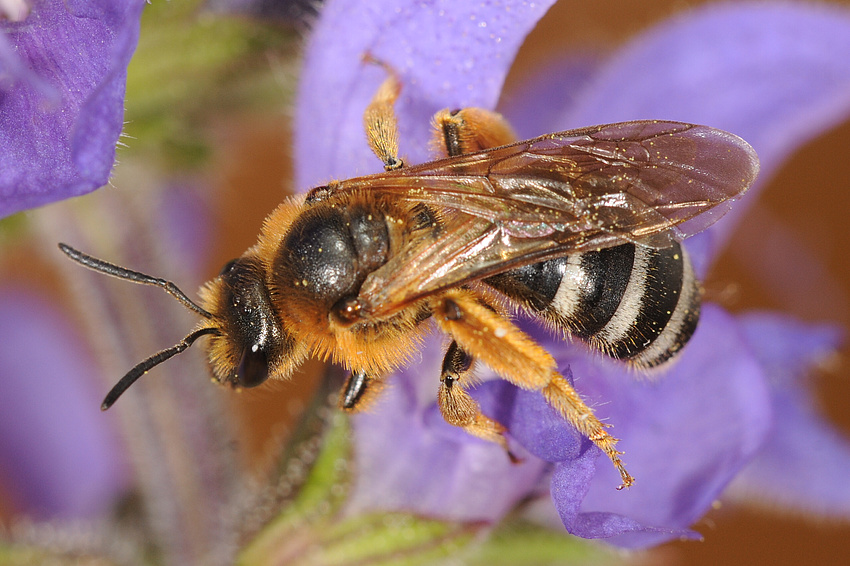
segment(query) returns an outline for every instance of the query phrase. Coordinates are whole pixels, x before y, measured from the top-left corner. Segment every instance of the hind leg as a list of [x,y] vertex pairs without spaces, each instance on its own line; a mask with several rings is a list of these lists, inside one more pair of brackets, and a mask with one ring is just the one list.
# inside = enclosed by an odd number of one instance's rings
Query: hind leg
[[608,456],[621,475],[622,484],[618,489],[632,485],[634,481],[620,458],[621,452],[616,449],[617,440],[607,432],[608,425],[602,423],[569,383],[556,369],[555,361],[548,352],[504,317],[486,306],[473,292],[465,289],[454,289],[446,292],[433,302],[432,308],[436,322],[461,348],[483,362],[505,379],[524,389],[541,391],[548,403],[582,434],[588,438]]

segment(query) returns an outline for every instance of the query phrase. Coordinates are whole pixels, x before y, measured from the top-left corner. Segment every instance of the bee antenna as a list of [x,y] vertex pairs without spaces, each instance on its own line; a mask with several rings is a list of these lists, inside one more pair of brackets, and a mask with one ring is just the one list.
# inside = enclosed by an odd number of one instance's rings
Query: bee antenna
[[122,377],[119,381],[109,392],[105,398],[101,406],[102,411],[108,410],[127,389],[137,380],[148,371],[152,368],[166,361],[172,357],[184,351],[192,345],[194,341],[203,336],[211,334],[220,334],[220,329],[213,327],[205,327],[194,331],[172,347],[163,350],[151,356],[138,364]]
[[213,319],[212,315],[190,299],[172,282],[147,275],[143,273],[124,268],[100,259],[95,258],[77,250],[63,243],[58,244],[61,251],[74,261],[90,269],[118,278],[138,283],[160,287],[186,307],[207,319]]

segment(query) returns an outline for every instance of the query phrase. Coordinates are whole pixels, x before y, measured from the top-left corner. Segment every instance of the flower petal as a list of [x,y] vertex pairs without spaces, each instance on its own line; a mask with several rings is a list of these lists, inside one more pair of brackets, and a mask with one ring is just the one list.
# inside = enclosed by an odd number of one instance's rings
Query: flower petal
[[542,461],[528,457],[520,464],[512,464],[501,448],[473,437],[443,420],[433,403],[436,396],[442,354],[440,340],[431,340],[423,351],[423,357],[432,363],[416,364],[392,377],[388,388],[373,409],[354,417],[355,465],[358,472],[350,506],[351,510],[376,509],[419,513],[426,516],[462,521],[498,521],[537,485],[544,466]]
[[850,440],[840,434],[820,414],[804,381],[810,367],[839,347],[843,333],[837,327],[804,323],[778,315],[759,313],[741,317],[746,338],[769,371],[776,420],[767,441],[752,463],[736,479],[729,495],[741,503],[762,502],[792,510],[845,519],[850,517],[850,492],[847,488],[847,471],[850,467]]
[[43,518],[93,518],[113,504],[125,485],[125,467],[122,463],[122,450],[111,428],[111,417],[97,410],[101,399],[92,382],[92,363],[81,354],[84,350],[70,324],[39,299],[27,292],[5,288],[0,293],[0,378],[4,393],[0,398],[0,429],[4,438],[0,444],[0,477],[24,511]]
[[115,146],[123,124],[124,91],[127,65],[137,42],[143,0],[101,0],[97,2],[82,0],[47,0],[36,4],[25,21],[0,23],[0,72],[4,78],[0,88],[0,217],[28,208],[92,191],[107,182],[115,157]]
[[[586,439],[567,423],[557,411],[545,402],[540,392],[519,389],[505,381],[496,378],[481,385],[475,389],[474,395],[481,405],[484,412],[506,426],[510,432],[510,436],[536,457],[549,462],[560,462],[577,458],[588,449],[585,445]],[[488,369],[479,373],[491,378],[495,378],[493,373]],[[564,373],[565,378],[573,382],[571,373],[568,368]]]
[[369,150],[362,125],[363,111],[387,74],[379,66],[362,62],[367,53],[390,65],[400,76],[404,88],[397,104],[402,156],[414,163],[426,161],[430,119],[437,110],[448,107],[479,106],[494,109],[508,70],[522,41],[553,1],[526,2],[518,0],[509,1],[402,3],[384,0],[365,3],[351,0],[337,0],[327,4],[308,44],[299,90],[295,132],[296,186],[303,190],[335,178],[380,171],[381,164]]

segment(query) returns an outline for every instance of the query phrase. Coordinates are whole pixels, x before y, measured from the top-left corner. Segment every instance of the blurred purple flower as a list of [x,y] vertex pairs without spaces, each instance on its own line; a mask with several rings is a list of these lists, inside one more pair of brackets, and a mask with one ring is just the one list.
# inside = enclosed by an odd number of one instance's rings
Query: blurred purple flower
[[118,495],[125,489],[127,477],[123,450],[116,437],[114,417],[106,417],[91,409],[98,406],[101,394],[96,388],[97,380],[95,367],[78,338],[79,333],[51,306],[33,293],[6,286],[0,290],[0,380],[3,390],[0,400],[0,479],[17,507],[32,516],[44,519],[98,518],[113,505]]
[[115,149],[123,124],[124,96],[127,66],[137,43],[143,0],[43,0],[32,4],[30,13],[21,21],[0,20],[0,217],[25,209],[89,192],[107,183],[115,158]]
[[768,437],[758,456],[735,480],[730,489],[732,497],[739,500],[762,503],[845,520],[850,516],[850,491],[844,487],[850,463],[850,439],[840,435],[819,412],[805,378],[810,368],[835,352],[844,339],[844,332],[834,326],[805,323],[772,313],[752,313],[741,318],[742,334],[769,375],[773,407],[776,418]]
[[[775,349],[763,337],[784,332],[786,342],[804,341],[811,329],[768,318],[754,335],[752,320],[741,321],[708,304],[690,347],[663,377],[649,383],[636,381],[632,373],[581,348],[547,338],[539,329],[527,328],[575,376],[577,389],[615,429],[637,484],[627,492],[615,492],[616,472],[593,445],[579,437],[536,396],[499,382],[487,382],[475,392],[485,411],[507,425],[514,440],[530,453],[522,465],[510,467],[499,450],[443,424],[431,403],[437,388],[439,345],[429,344],[423,362],[401,373],[375,412],[356,418],[357,468],[362,472],[352,505],[356,508],[401,509],[457,519],[498,521],[520,499],[536,493],[548,478],[555,507],[568,532],[626,547],[643,547],[694,533],[688,529],[750,461],[766,495],[795,487],[806,495],[782,499],[787,503],[816,509],[828,505],[829,494],[844,486],[839,474],[808,475],[819,489],[791,481],[789,473],[763,471],[787,460],[803,464],[815,457],[833,462],[850,457],[847,445],[831,439],[835,454],[814,453],[811,444],[783,433],[800,427],[823,434],[830,430],[804,410],[786,380],[774,380],[783,367],[805,368],[813,361],[810,349],[783,349],[785,366],[769,362]],[[512,92],[501,109],[523,137],[597,123],[646,118],[673,119],[719,127],[744,137],[762,157],[761,185],[794,149],[850,114],[850,60],[836,55],[850,52],[850,12],[826,5],[746,3],[714,5],[662,22],[603,62],[564,59],[527,84],[526,97]],[[428,160],[429,118],[438,109],[471,106],[496,108],[506,74],[524,37],[553,2],[440,2],[400,6],[395,3],[340,0],[327,4],[307,49],[296,118],[296,178],[302,190],[338,178],[379,171],[380,163],[369,151],[362,130],[362,111],[385,75],[380,68],[362,62],[367,53],[392,65],[405,86],[397,106],[403,154],[411,164]],[[687,243],[702,273],[757,190],[757,186],[729,217]],[[782,412],[782,425],[771,430],[773,410]],[[836,513],[850,516],[850,503],[842,503]]]

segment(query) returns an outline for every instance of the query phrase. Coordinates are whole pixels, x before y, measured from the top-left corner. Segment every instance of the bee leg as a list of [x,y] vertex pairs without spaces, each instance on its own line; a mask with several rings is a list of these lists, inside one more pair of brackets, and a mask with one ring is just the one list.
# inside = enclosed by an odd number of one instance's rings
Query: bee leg
[[367,406],[376,396],[381,387],[381,381],[361,370],[354,370],[349,375],[341,392],[339,402],[339,407],[344,410],[350,412],[355,412],[360,410]]
[[620,473],[622,480],[620,488],[632,485],[634,480],[626,470],[620,458],[621,452],[616,449],[617,440],[606,431],[607,426],[601,422],[564,377],[556,369],[556,362],[548,352],[505,318],[482,303],[474,293],[466,289],[451,289],[431,302],[434,318],[438,325],[455,340],[464,351],[471,353],[505,379],[524,389],[542,392],[548,403],[579,431],[605,452]]
[[516,140],[516,135],[506,120],[499,114],[485,109],[472,107],[452,111],[445,109],[436,113],[431,121],[434,129],[432,141],[432,149],[438,154],[443,156],[452,157],[493,147],[509,144]]
[[403,167],[403,162],[398,156],[398,142],[399,138],[397,120],[394,110],[394,105],[399,95],[401,88],[401,83],[393,69],[389,66],[368,56],[367,61],[379,64],[389,75],[378,89],[364,113],[364,125],[369,145],[373,152],[384,164],[385,170],[389,171]]
[[504,435],[506,430],[501,424],[481,413],[480,406],[463,388],[463,382],[468,380],[473,360],[472,356],[460,348],[454,340],[450,345],[444,358],[440,380],[440,387],[438,395],[438,403],[442,416],[449,424],[463,428],[467,432],[472,435],[497,444],[505,450],[512,462],[519,461],[509,449]]

